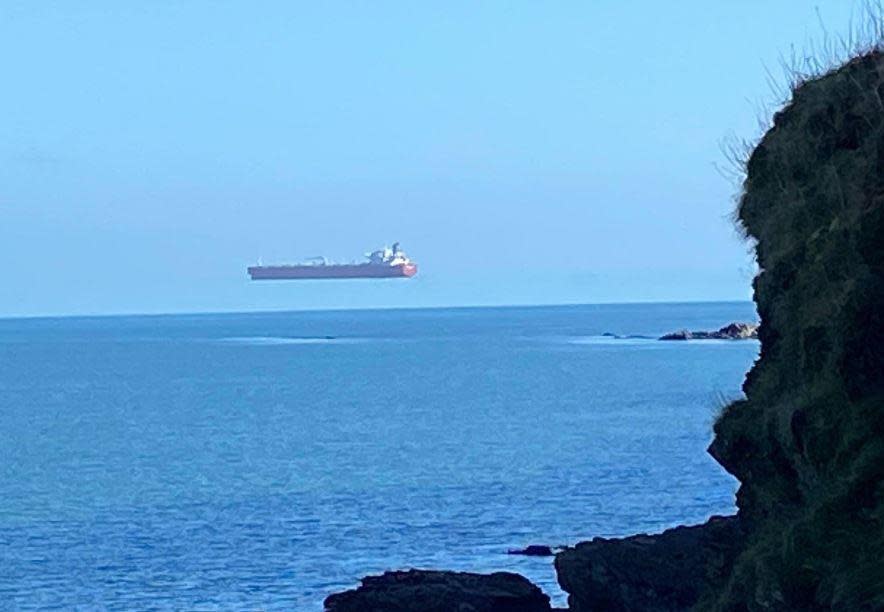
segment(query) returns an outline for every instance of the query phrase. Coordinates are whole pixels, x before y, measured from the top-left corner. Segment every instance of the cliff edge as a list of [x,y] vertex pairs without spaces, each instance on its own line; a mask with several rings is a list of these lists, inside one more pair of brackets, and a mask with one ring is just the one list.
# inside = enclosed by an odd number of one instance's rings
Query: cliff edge
[[693,609],[729,612],[780,610],[884,610],[884,53],[874,50],[796,88],[791,99],[749,157],[737,216],[748,237],[754,239],[760,271],[753,284],[760,322],[761,355],[743,383],[746,399],[729,405],[718,420],[709,453],[740,481],[733,529],[720,517],[701,526],[676,528],[657,535],[587,542],[565,550],[555,558],[559,580],[575,612],[602,610],[667,611]]
[[760,272],[754,283],[760,326],[761,354],[743,385],[746,399],[728,406],[717,423],[710,454],[742,483],[736,498],[740,516],[750,535],[725,585],[702,602],[714,610],[823,609],[884,609],[884,383],[884,54],[877,50],[856,58],[834,71],[797,87],[790,103],[774,117],[774,123],[750,156],[737,216],[747,235],[755,239]]

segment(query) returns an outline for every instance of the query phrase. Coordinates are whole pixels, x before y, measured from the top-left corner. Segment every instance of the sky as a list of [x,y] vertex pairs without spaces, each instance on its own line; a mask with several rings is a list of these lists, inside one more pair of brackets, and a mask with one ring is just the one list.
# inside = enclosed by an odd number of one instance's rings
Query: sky
[[[739,185],[720,168],[729,165],[721,147],[734,138],[755,139],[777,99],[768,82],[768,70],[779,76],[779,58],[821,36],[843,33],[861,10],[849,0],[715,2],[702,1],[458,2],[343,2],[152,0],[4,1],[0,5],[0,63],[4,85],[0,103],[0,316],[662,301],[749,300],[754,266],[749,247],[731,221]],[[399,240],[421,269],[413,280],[258,283],[248,281],[246,266],[322,255],[347,261]]]

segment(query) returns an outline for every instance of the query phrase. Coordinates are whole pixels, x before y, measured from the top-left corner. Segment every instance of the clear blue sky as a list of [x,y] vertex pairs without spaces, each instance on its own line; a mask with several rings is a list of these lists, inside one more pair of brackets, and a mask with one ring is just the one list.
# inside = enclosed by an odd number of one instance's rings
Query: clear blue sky
[[[763,67],[777,68],[778,56],[821,35],[817,6],[830,33],[846,32],[855,4],[848,0],[791,1],[397,2],[57,1],[5,0],[0,6],[0,63],[4,82],[0,105],[0,316],[56,314],[631,301],[749,299],[752,262],[729,220],[736,187],[714,169],[725,161],[719,146],[728,136],[755,137],[762,103],[773,101]],[[398,239],[422,267],[412,281],[252,284],[245,278],[247,264],[317,255],[346,258]]]

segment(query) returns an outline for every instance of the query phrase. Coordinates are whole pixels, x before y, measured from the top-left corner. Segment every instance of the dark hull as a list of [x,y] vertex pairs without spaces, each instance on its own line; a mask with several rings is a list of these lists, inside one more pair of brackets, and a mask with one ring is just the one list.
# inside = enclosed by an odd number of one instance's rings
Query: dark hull
[[248,272],[252,280],[295,280],[318,279],[392,278],[406,278],[414,276],[417,272],[417,264],[410,263],[390,266],[386,265],[359,264],[345,265],[297,265],[257,266],[249,267]]

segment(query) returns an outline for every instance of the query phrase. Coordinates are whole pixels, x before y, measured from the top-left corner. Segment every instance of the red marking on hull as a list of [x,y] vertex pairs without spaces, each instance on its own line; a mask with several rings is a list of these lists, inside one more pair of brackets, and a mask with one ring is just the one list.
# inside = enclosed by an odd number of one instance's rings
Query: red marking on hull
[[248,272],[252,280],[291,280],[314,279],[345,279],[368,278],[408,278],[414,276],[417,272],[417,264],[408,263],[389,266],[385,265],[360,264],[344,265],[299,265],[257,266],[249,267]]

